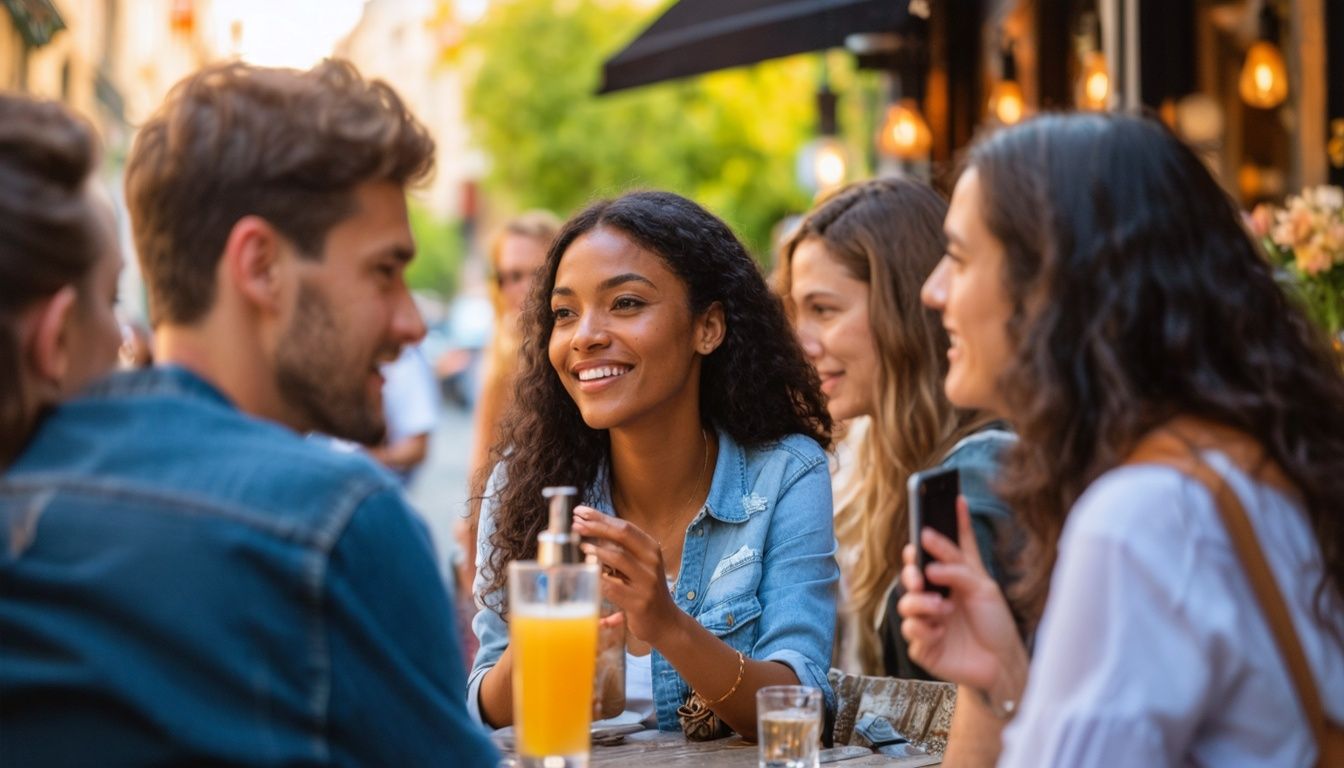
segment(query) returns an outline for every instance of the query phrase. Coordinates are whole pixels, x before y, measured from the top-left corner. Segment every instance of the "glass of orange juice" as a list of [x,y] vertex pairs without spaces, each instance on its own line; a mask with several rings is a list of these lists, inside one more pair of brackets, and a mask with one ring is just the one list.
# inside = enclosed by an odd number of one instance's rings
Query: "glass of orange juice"
[[515,734],[519,763],[526,768],[587,768],[590,747],[590,730],[600,602],[599,572],[597,564],[566,564],[542,566],[534,562],[514,562],[509,565],[510,615],[510,640],[513,656],[512,684]]

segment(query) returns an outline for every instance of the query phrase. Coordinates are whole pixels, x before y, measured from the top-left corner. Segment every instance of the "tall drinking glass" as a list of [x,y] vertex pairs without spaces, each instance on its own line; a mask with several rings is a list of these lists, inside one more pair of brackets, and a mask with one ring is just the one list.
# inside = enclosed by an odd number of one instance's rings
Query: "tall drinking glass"
[[769,686],[759,689],[756,695],[760,768],[819,768],[819,749],[822,721],[822,694],[817,688],[806,686]]
[[599,596],[598,566],[594,564],[568,564],[541,566],[534,562],[512,562],[509,567],[510,613],[510,642],[513,654],[512,690],[517,752],[523,768],[585,768],[588,764],[595,660],[597,651]]

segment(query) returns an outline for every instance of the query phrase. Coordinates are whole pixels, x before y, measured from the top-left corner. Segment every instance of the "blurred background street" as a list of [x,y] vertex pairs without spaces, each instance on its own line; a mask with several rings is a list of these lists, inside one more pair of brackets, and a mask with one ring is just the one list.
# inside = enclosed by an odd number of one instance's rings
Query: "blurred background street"
[[463,515],[466,509],[469,448],[473,434],[471,413],[446,402],[440,410],[437,426],[432,436],[428,456],[409,488],[408,494],[412,504],[426,519],[434,536],[440,567],[448,574],[447,564],[455,549],[452,534],[454,521]]

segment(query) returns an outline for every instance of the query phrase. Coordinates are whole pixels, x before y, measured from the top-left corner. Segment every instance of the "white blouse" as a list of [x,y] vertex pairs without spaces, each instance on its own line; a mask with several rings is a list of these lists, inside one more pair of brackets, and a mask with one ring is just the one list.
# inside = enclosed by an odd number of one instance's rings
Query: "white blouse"
[[[1302,766],[1312,764],[1317,753],[1289,675],[1209,493],[1200,484],[1165,466],[1134,466],[1115,469],[1099,478],[1075,505],[1065,525],[1021,710],[1005,732],[1001,766]],[[1228,480],[1242,501],[1286,601],[1329,719],[1344,724],[1344,652],[1316,617],[1314,601],[1323,565],[1304,511],[1271,488],[1253,482],[1218,452],[1209,452],[1204,458]],[[1344,600],[1332,589],[1327,617],[1344,634]]]

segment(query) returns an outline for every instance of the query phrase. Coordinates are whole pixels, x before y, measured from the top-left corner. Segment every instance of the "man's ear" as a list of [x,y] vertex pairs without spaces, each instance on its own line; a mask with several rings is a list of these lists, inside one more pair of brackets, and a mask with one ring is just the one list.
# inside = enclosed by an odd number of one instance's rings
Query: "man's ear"
[[232,228],[226,241],[219,268],[219,287],[224,288],[226,284],[248,303],[262,310],[275,311],[281,305],[287,277],[286,239],[268,222],[259,216],[248,215],[238,220]]
[[702,314],[696,325],[695,349],[699,354],[706,355],[711,353],[721,345],[726,335],[726,319],[722,304],[716,301]]
[[29,309],[31,313],[20,326],[20,347],[35,379],[51,386],[54,394],[59,392],[70,367],[69,337],[72,332],[70,325],[75,313],[78,300],[78,289],[72,285],[66,285],[47,298],[38,302]]

